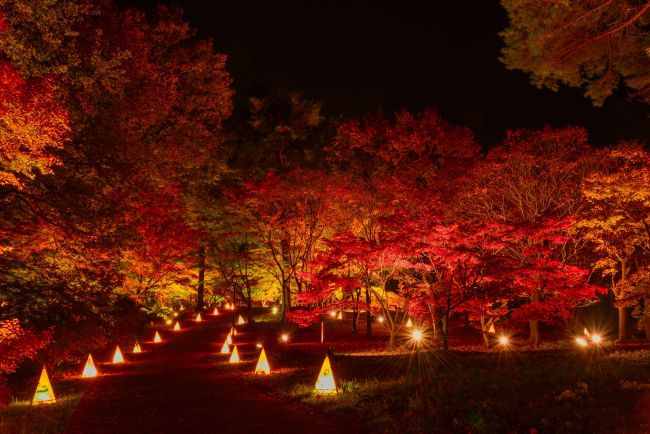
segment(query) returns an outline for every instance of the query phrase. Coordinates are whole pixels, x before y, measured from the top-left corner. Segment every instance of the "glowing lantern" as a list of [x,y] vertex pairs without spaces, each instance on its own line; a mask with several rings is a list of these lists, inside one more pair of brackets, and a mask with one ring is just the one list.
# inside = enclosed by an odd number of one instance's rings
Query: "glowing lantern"
[[239,315],[237,324],[240,325],[242,325],[246,323],[246,322],[241,315]]
[[229,360],[229,363],[239,363],[240,361],[237,346],[235,345],[232,352],[231,356]]
[[492,334],[496,334],[496,330],[495,329],[494,324],[491,324],[489,329],[488,332],[488,333]]
[[52,403],[56,402],[55,396],[47,373],[45,367],[43,367],[38,383],[32,402],[33,404],[38,403]]
[[231,328],[229,334],[231,334],[233,336],[237,336],[237,332],[236,328],[232,327]]
[[215,307],[213,311],[213,315],[218,316],[219,314],[218,309]]
[[419,342],[423,337],[423,335],[421,331],[419,330],[414,330],[412,334],[412,338],[417,342]]
[[412,320],[409,318],[407,322],[406,327],[411,328],[412,326]]
[[221,354],[228,354],[230,353],[229,344],[227,340],[223,345],[220,351]]
[[271,310],[273,315],[277,315],[279,310],[277,306],[273,306]]
[[196,322],[201,322],[202,320],[201,315],[202,314],[198,313],[195,319]]
[[182,311],[186,309],[185,308],[184,306],[180,306],[180,308],[178,308]]
[[81,376],[84,378],[93,377],[97,376],[98,373],[93,361],[92,355],[90,353],[89,355]]
[[332,370],[330,362],[328,356],[326,356],[323,364],[320,371],[317,381],[315,385],[314,392],[318,394],[337,394],[338,392]]
[[226,343],[229,345],[232,345],[233,341],[232,338],[231,333],[229,333],[226,339]]
[[501,336],[499,339],[499,343],[504,346],[507,345],[508,345],[509,341],[508,337],[506,336]]
[[[178,315],[178,312],[174,311],[173,316],[174,317],[176,317],[174,318],[178,317],[179,313]],[[170,322],[171,324],[171,319]]]
[[166,325],[170,325],[172,324],[172,320],[170,319],[166,320],[165,323]]
[[235,310],[235,306],[234,301],[232,304],[231,302],[230,309],[231,310]]
[[264,346],[260,343],[258,343],[257,342],[256,347],[262,349],[263,347]]
[[336,311],[332,310],[334,311],[330,311],[330,315],[332,318],[336,318],[337,314]]
[[270,373],[270,368],[265,352],[266,351],[262,348],[255,370],[255,374],[264,374],[269,375]]
[[281,337],[282,342],[287,343],[289,339],[289,338],[288,334],[282,334]]
[[377,319],[377,320],[379,323],[383,323],[384,322],[384,318],[383,316],[379,316]]
[[230,309],[230,304],[228,303],[225,304],[225,309],[228,310]]
[[601,336],[597,334],[595,334],[591,336],[592,342],[595,344],[599,344],[601,341]]
[[181,329],[178,321],[177,320],[173,328],[174,331],[180,331],[180,329]]
[[160,343],[162,341],[160,336],[157,330],[155,333],[154,339],[154,343]]
[[123,363],[124,361],[124,359],[121,351],[119,347],[120,346],[116,346],[116,349],[114,354],[112,363],[116,364],[119,363]]
[[588,345],[587,341],[583,338],[576,338],[576,342],[579,346],[584,347],[588,346]]
[[139,342],[136,341],[133,348],[133,353],[141,353],[142,351]]
[[341,320],[343,319],[343,315],[342,311],[339,311],[338,315],[338,319]]

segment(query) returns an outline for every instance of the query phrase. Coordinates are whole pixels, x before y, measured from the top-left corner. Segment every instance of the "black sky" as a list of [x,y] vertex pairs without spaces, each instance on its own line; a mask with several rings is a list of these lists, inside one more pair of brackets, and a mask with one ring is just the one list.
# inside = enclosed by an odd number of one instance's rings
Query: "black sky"
[[[507,26],[507,18],[497,0],[478,0],[469,2],[401,1],[385,5],[380,2],[359,0],[337,1],[331,0],[294,2],[233,0],[227,1],[165,0],[181,7],[190,23],[199,30],[199,36],[212,38],[217,50],[229,55],[228,68],[235,81],[235,88],[240,98],[261,87],[301,91],[306,97],[323,102],[323,110],[330,115],[357,116],[380,109],[388,113],[402,108],[416,111],[428,106],[436,108],[449,120],[469,126],[484,146],[492,146],[500,141],[505,129],[520,127],[539,128],[545,126],[584,125],[590,130],[594,143],[601,145],[624,139],[639,138],[650,144],[650,111],[647,106],[630,102],[622,90],[602,108],[593,108],[577,89],[564,88],[559,93],[535,88],[523,73],[508,70],[497,60],[502,43],[497,33]],[[122,0],[123,4],[149,9],[157,2],[149,0]]]

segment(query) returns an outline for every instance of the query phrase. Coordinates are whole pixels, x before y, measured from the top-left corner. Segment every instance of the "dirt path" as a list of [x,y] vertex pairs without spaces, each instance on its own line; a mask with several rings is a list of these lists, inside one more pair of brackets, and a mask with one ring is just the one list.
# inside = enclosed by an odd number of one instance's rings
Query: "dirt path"
[[[143,348],[146,352],[139,355],[126,354],[128,363],[121,365],[103,365],[103,374],[83,398],[69,424],[66,433],[71,434],[178,433],[198,434],[207,433],[253,433],[260,434],[283,433],[337,433],[346,431],[317,411],[262,392],[248,385],[245,379],[233,372],[237,368],[212,362],[220,346],[218,340],[223,339],[229,327],[228,318],[219,316],[200,323],[187,323],[187,329],[177,333],[167,332],[163,334],[163,343],[158,345],[148,344]],[[253,358],[254,337],[243,335],[237,341],[244,349],[248,348]]]

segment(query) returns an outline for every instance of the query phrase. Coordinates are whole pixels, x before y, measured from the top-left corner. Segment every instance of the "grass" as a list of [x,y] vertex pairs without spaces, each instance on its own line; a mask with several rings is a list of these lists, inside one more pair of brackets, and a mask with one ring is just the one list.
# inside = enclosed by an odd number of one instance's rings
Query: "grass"
[[577,350],[574,346],[558,344],[544,350],[527,351],[516,350],[488,352],[436,350],[411,354],[372,351],[334,355],[331,360],[341,393],[335,396],[315,396],[312,392],[324,354],[297,347],[267,352],[274,373],[269,377],[243,374],[259,388],[320,409],[345,424],[356,423],[361,430],[397,433],[447,432],[470,433],[525,433],[536,432],[607,433],[633,433],[650,432],[650,350],[620,351],[604,347],[600,353]]
[[34,381],[22,382],[15,390],[16,398],[4,409],[0,411],[0,434],[56,434],[63,433],[70,418],[83,396],[96,380],[92,379],[83,379],[76,377],[69,377],[52,381],[56,399],[56,403],[30,405],[35,386]]
[[56,403],[35,405],[30,405],[30,401],[13,401],[0,415],[0,433],[5,434],[55,434],[62,433],[65,429],[67,422],[83,395],[83,392],[76,393],[58,397]]

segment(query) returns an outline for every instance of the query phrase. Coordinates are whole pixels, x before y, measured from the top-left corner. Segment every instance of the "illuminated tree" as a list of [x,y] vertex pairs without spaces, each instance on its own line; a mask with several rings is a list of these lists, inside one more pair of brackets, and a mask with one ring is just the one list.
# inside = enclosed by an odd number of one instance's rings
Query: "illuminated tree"
[[636,98],[646,103],[650,103],[650,37],[646,29],[650,21],[650,2],[630,0],[580,0],[551,2],[540,0],[500,0],[508,13],[510,24],[501,34],[506,44],[502,51],[502,60],[508,68],[520,70],[531,75],[532,82],[539,87],[545,87],[555,90],[562,84],[585,89],[585,96],[591,99],[595,105],[601,105],[623,81]]
[[599,167],[585,180],[582,192],[587,204],[576,223],[577,231],[591,244],[595,258],[592,266],[611,282],[612,289],[617,300],[619,315],[619,324],[618,337],[622,340],[627,337],[626,321],[627,307],[636,304],[639,298],[646,297],[640,290],[639,282],[643,280],[650,252],[650,155],[638,145],[632,144],[624,144],[598,152]]

